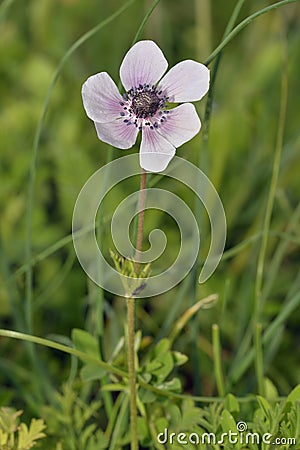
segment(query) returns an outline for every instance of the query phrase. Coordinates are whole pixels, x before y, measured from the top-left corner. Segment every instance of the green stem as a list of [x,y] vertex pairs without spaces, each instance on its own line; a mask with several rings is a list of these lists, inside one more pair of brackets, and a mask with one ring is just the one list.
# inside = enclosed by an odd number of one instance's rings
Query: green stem
[[153,4],[151,6],[147,12],[133,40],[132,45],[132,46],[136,43],[140,36],[143,30],[146,23],[160,1],[161,0],[154,0]]
[[220,337],[219,334],[219,327],[217,324],[213,324],[212,329],[212,336],[213,356],[214,362],[215,376],[218,392],[221,397],[225,397],[225,392],[223,376],[222,372],[221,355]]
[[282,148],[286,114],[288,89],[288,80],[286,70],[284,69],[282,74],[281,91],[281,98],[278,125],[274,158],[273,162],[272,175],[266,209],[263,226],[262,238],[258,260],[255,284],[254,316],[254,323],[260,322],[261,303],[264,266],[268,240],[272,214],[276,192],[278,180]]
[[0,329],[0,336],[21,340],[33,343],[58,350],[68,354],[73,355],[80,359],[84,361],[90,362],[97,365],[101,367],[108,372],[114,374],[123,378],[127,378],[127,373],[120,369],[93,356],[78,350],[75,348],[47,339],[11,330]]
[[[110,373],[112,373],[125,379],[128,377],[128,374],[122,370],[88,354],[82,352],[74,348],[46,339],[10,330],[0,329],[0,336],[26,341],[61,351],[67,354],[73,355],[85,361],[98,365]],[[196,402],[209,403],[215,402],[220,403],[224,401],[224,397],[218,397],[194,396],[182,394],[177,394],[171,391],[160,389],[145,382],[140,377],[138,380],[140,386],[147,390],[163,397],[175,399],[188,399]],[[236,397],[239,403],[255,402],[257,401],[255,396],[250,396],[246,397]],[[299,295],[292,299],[293,303],[287,314],[291,312],[291,307],[293,311],[299,304],[300,295]],[[267,342],[267,339],[272,338],[271,333],[268,333],[270,326],[263,338],[263,343]],[[271,400],[273,402],[277,402],[285,399],[285,397],[279,397]],[[280,324],[284,321],[286,314],[280,320]]]
[[254,343],[255,351],[255,364],[256,374],[258,386],[258,391],[259,395],[263,396],[265,395],[264,390],[264,374],[263,359],[262,338],[262,327],[261,323],[257,323],[256,325],[255,334],[255,339]]
[[135,270],[136,274],[138,273],[140,262],[140,257],[139,252],[141,251],[142,247],[143,232],[144,222],[144,212],[146,196],[146,190],[145,192],[146,187],[147,177],[146,171],[142,170],[140,189],[139,202],[139,209],[137,229],[136,249],[135,264]]
[[120,392],[116,400],[115,400],[111,414],[109,417],[108,423],[105,431],[105,435],[109,440],[114,430],[116,421],[119,413],[120,407],[122,404],[124,400],[124,396],[126,395],[124,392]]
[[121,393],[121,402],[121,406],[116,417],[116,419],[113,430],[108,450],[114,450],[118,447],[117,445],[117,441],[121,439],[121,434],[122,426],[125,422],[127,413],[128,405],[128,397],[122,395],[124,393]]
[[293,3],[300,0],[282,0],[258,11],[249,16],[241,22],[229,33],[209,56],[204,63],[206,65],[210,64],[215,58],[226,46],[238,33],[255,19],[260,16],[275,9],[286,5],[290,3]]
[[[127,314],[128,336],[128,371],[130,395],[130,417],[131,439],[131,450],[138,450],[137,423],[137,393],[136,388],[135,347],[135,298],[127,298]],[[140,253],[142,246],[144,219],[145,197],[145,192],[147,176],[146,172],[143,169],[141,177],[139,200],[139,206],[136,249],[135,266],[135,272],[138,276],[140,261],[139,251]]]

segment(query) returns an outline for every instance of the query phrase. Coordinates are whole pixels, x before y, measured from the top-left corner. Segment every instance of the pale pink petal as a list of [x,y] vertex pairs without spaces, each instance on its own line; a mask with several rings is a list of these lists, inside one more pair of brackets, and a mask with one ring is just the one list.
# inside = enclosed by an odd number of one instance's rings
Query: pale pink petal
[[201,123],[196,111],[195,107],[190,103],[185,103],[173,109],[169,110],[168,114],[165,113],[162,117],[163,122],[158,122],[157,132],[161,134],[168,141],[177,148],[194,137],[200,130],[201,126]]
[[147,126],[144,126],[142,132],[142,138],[140,152],[140,163],[141,167],[147,171],[152,172],[162,172],[167,166],[175,154],[176,148],[162,136],[158,133],[156,129],[151,129]]
[[159,79],[163,76],[168,66],[168,64],[160,48],[152,41],[148,40],[138,42],[128,51],[123,60],[120,69],[120,77],[123,85],[126,90],[127,91],[140,85],[148,84],[151,85],[156,84]]
[[120,116],[120,113],[123,109],[119,102],[124,101],[111,77],[106,72],[102,72],[88,78],[82,87],[82,95],[84,107],[89,118],[100,123],[110,122]]
[[115,147],[122,149],[127,149],[133,146],[136,140],[137,136],[139,130],[132,124],[128,125],[121,119],[108,123],[99,123],[95,122],[96,131],[99,139]]
[[209,88],[209,69],[204,65],[192,60],[185,60],[172,67],[159,83],[159,88],[163,91],[164,95],[168,96],[170,102],[179,102],[198,101],[206,94]]

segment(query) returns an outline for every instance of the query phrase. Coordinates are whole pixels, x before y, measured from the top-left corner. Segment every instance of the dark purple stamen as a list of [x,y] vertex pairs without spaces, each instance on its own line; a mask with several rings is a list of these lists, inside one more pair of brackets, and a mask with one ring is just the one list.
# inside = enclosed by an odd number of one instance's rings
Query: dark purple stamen
[[158,91],[155,85],[150,86],[149,84],[139,84],[139,87],[134,87],[128,91],[127,96],[128,100],[131,101],[130,109],[128,110],[138,118],[145,119],[148,117],[153,117],[161,108],[165,107],[166,101],[166,97],[161,97],[160,95],[163,91]]

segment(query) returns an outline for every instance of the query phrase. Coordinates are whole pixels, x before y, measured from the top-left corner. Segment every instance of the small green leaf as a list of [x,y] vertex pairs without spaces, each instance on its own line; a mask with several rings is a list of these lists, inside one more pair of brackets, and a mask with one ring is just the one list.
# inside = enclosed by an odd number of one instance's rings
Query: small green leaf
[[102,368],[97,365],[91,364],[87,364],[80,370],[80,375],[83,381],[90,381],[100,379],[106,374],[106,371]]
[[155,371],[159,370],[163,365],[163,363],[158,360],[153,360],[148,363],[147,363],[145,368],[148,373],[153,373]]
[[164,417],[159,417],[155,422],[155,427],[158,432],[158,433],[163,432],[165,428],[168,428],[169,423],[167,419]]
[[32,419],[30,425],[29,430],[26,424],[21,423],[18,434],[18,449],[28,449],[34,446],[35,441],[42,438],[46,436],[43,431],[46,427],[43,420],[39,419]]
[[158,356],[159,355],[166,353],[170,348],[170,343],[169,339],[165,338],[164,338],[159,341],[154,350],[154,355]]
[[266,418],[269,418],[270,405],[267,400],[263,397],[261,396],[257,396],[257,399],[261,409],[263,412]]
[[186,355],[182,353],[177,351],[173,351],[172,354],[174,362],[174,365],[179,366],[183,365],[184,364],[188,361],[188,357]]
[[290,393],[287,398],[286,402],[289,403],[295,404],[295,403],[300,401],[300,385],[297,385]]
[[2,447],[6,444],[7,444],[8,440],[8,433],[7,433],[0,429],[0,448],[4,448],[6,447]]
[[19,422],[18,417],[23,414],[21,410],[17,411],[11,408],[7,407],[1,407],[0,410],[0,430],[1,428],[5,431],[9,433],[14,433],[18,428],[18,426]]
[[158,357],[156,361],[160,363],[160,366],[150,372],[157,377],[157,382],[161,382],[165,380],[173,369],[174,365],[172,356],[170,352],[166,352],[168,353],[162,354]]
[[[139,376],[142,380],[143,381],[147,383],[149,383],[152,377],[152,375],[150,373],[146,372],[145,373],[141,373]],[[146,365],[146,371],[147,369],[148,365],[147,367]]]
[[181,383],[179,379],[177,378],[173,378],[172,380],[165,382],[156,387],[160,388],[158,389],[165,390],[175,392],[181,392]]
[[77,349],[88,355],[90,355],[99,358],[100,356],[98,344],[96,338],[86,331],[81,329],[73,329],[72,332],[72,340],[76,349]]
[[154,393],[146,389],[142,388],[140,388],[139,392],[139,396],[140,400],[144,403],[151,403],[155,401],[157,397],[158,396]]
[[229,393],[226,397],[225,399],[224,408],[228,410],[229,410],[230,413],[238,412],[240,411],[240,407],[238,402],[236,398],[233,394]]
[[265,376],[264,381],[265,397],[270,400],[275,399],[278,397],[278,392],[275,386],[271,380]]
[[167,415],[172,426],[172,428],[176,428],[177,426],[181,424],[182,418],[181,414],[180,409],[177,405],[173,404],[170,404],[168,407],[167,411]]
[[233,417],[229,411],[225,409],[222,411],[221,418],[221,426],[224,433],[229,433],[229,431],[234,432],[235,432],[236,428],[236,423]]
[[149,431],[148,424],[144,417],[139,416],[137,419],[137,423],[138,435],[140,441],[145,445],[145,440],[149,438]]

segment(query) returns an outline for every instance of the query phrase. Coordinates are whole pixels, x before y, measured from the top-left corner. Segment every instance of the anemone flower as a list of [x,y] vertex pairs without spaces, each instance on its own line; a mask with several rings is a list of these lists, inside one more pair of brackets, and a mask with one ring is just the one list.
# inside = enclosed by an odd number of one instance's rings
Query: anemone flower
[[[204,64],[191,60],[186,60],[178,63],[165,74],[168,64],[160,48],[153,41],[144,40],[138,42],[128,51],[123,60],[120,69],[120,78],[126,93],[121,96],[116,85],[107,72],[101,72],[89,77],[82,87],[82,95],[84,107],[88,117],[94,121],[97,133],[99,139],[115,147],[122,149],[128,149],[134,145],[140,130],[142,135],[140,149],[140,164],[143,169],[150,172],[160,172],[165,169],[174,155],[177,148],[193,138],[200,131],[201,123],[195,108],[190,102],[200,100],[207,92],[209,88],[209,70]],[[180,104],[172,108],[171,103]]]

